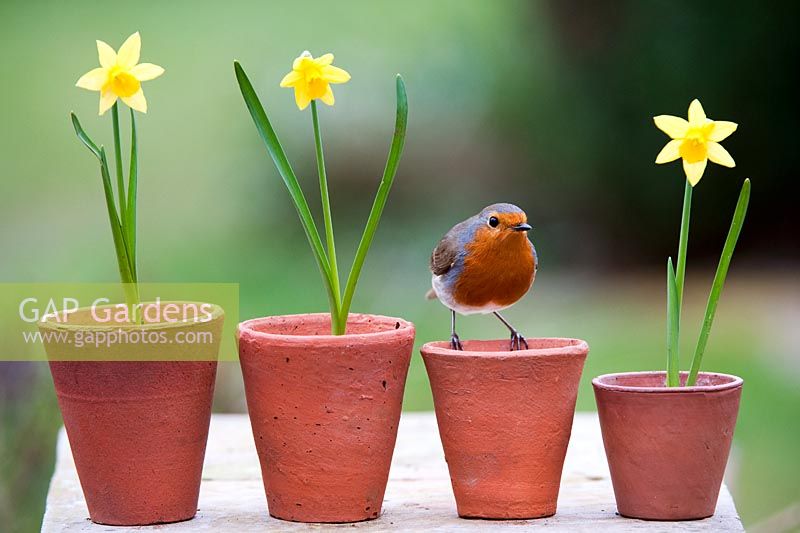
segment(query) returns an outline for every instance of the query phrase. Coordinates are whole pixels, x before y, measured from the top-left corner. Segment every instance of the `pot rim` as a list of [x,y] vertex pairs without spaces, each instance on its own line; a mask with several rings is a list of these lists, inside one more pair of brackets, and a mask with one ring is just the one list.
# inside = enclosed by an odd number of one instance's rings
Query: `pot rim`
[[[526,357],[544,357],[556,355],[565,355],[586,356],[589,351],[589,345],[585,340],[565,337],[529,337],[527,341],[537,341],[541,340],[566,342],[564,346],[543,348],[534,348],[514,351],[508,350],[493,351],[487,350],[454,350],[441,344],[449,344],[449,341],[434,341],[426,343],[419,349],[423,356],[432,356],[456,358],[508,359]],[[508,342],[508,339],[490,339],[489,342]]]
[[[166,322],[162,321],[142,324],[124,323],[94,324],[79,324],[52,320],[59,314],[63,314],[63,311],[43,316],[37,325],[40,329],[67,331],[87,330],[92,331],[105,331],[138,329],[136,330],[168,329],[184,327],[192,325],[199,325],[208,324],[224,317],[225,313],[221,306],[208,302],[184,300],[168,300],[159,302],[162,306],[169,304],[186,304],[207,305],[212,307],[212,317],[204,321],[186,321]],[[107,304],[95,307],[99,309],[114,308],[123,304]],[[89,306],[76,309],[68,314],[91,310]],[[139,302],[144,305],[157,303],[155,302]]]
[[[657,371],[644,371],[609,373],[598,376],[592,379],[592,384],[594,388],[608,391],[628,393],[663,394],[682,394],[700,392],[719,392],[742,387],[744,381],[741,377],[730,374],[711,372],[699,372],[698,376],[716,376],[730,379],[730,382],[713,385],[702,385],[671,387],[662,386],[658,387],[650,386],[643,386],[621,385],[605,383],[604,380],[621,376],[644,376],[661,375],[666,376],[666,371],[661,370]],[[679,376],[683,377],[688,376],[688,372],[682,371]]]
[[350,344],[355,340],[372,341],[372,342],[395,337],[399,335],[415,334],[415,327],[412,322],[396,317],[365,313],[349,313],[347,323],[349,324],[371,318],[378,318],[387,323],[395,322],[398,326],[394,328],[367,333],[346,333],[342,335],[323,334],[318,335],[278,333],[273,333],[257,330],[256,327],[278,318],[290,321],[312,317],[330,319],[330,313],[302,313],[304,314],[274,315],[249,319],[238,324],[237,333],[238,338],[248,337],[262,340],[279,341],[283,343],[306,344],[310,342],[323,343],[333,345],[345,345]]

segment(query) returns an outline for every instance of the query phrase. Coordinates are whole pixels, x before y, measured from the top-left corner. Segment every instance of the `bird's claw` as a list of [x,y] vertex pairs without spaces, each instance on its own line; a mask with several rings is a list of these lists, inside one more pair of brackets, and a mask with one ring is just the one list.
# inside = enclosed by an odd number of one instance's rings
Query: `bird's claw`
[[451,347],[451,349],[461,351],[463,351],[463,347],[459,337],[458,336],[458,335],[454,333],[451,337],[450,343]]
[[511,336],[510,343],[510,347],[511,351],[526,349],[530,348],[529,347],[525,337],[516,331],[512,331]]

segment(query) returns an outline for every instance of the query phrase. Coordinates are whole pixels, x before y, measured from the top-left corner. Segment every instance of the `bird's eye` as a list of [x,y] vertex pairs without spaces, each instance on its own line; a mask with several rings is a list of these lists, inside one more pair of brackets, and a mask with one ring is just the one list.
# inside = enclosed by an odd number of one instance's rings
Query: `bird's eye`
[[497,217],[493,216],[489,218],[488,221],[489,226],[494,228],[498,226],[499,224],[499,220]]

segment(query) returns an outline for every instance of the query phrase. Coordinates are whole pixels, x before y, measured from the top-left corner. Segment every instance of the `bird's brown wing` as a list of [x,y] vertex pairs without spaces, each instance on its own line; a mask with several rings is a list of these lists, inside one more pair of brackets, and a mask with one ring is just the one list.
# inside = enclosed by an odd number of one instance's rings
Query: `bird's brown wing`
[[433,251],[430,260],[430,269],[434,275],[442,275],[448,272],[454,264],[457,254],[457,247],[454,239],[448,239],[446,235],[437,245]]
[[454,266],[458,253],[458,236],[461,232],[467,221],[465,221],[451,228],[440,241],[434,249],[431,255],[430,262],[430,269],[434,275],[439,276],[448,272]]

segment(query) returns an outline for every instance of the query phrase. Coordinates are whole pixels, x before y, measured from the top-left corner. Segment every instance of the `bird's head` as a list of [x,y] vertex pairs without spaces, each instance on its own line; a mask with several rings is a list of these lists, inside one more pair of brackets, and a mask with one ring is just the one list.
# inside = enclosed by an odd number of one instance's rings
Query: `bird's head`
[[527,217],[524,211],[515,205],[506,203],[499,203],[488,206],[479,213],[477,223],[484,225],[486,229],[479,233],[486,238],[499,239],[504,240],[510,238],[526,238],[526,233],[533,228],[528,224]]

